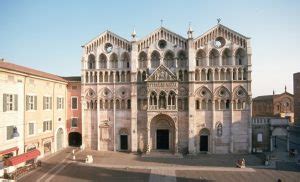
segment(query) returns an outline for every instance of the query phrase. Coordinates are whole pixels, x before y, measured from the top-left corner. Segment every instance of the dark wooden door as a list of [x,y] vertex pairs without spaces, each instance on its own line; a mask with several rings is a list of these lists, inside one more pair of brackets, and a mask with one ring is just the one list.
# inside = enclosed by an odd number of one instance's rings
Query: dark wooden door
[[126,135],[121,135],[121,139],[120,137],[121,141],[121,150],[128,150],[128,136]]
[[156,142],[157,140],[157,149],[160,150],[168,150],[169,148],[169,130],[164,129],[160,129],[158,130],[157,131],[157,135],[156,140],[157,138]]
[[200,151],[208,151],[208,136],[206,135],[201,135],[200,138]]

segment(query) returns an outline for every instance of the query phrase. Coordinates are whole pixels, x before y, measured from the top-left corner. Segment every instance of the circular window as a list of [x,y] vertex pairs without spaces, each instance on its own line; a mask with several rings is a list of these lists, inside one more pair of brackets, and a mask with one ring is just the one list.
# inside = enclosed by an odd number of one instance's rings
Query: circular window
[[126,93],[123,91],[122,94],[123,95]]
[[206,95],[206,91],[203,90],[201,93],[202,96],[205,96]]
[[93,96],[93,91],[90,91],[89,94],[89,96]]
[[214,46],[217,48],[220,48],[224,46],[226,41],[225,40],[223,37],[217,37],[214,42]]
[[164,49],[166,47],[167,43],[165,40],[159,40],[158,45],[158,46],[160,49]]
[[113,47],[114,46],[110,43],[106,43],[105,46],[105,50],[108,54],[109,53],[112,51]]
[[238,96],[242,96],[243,95],[243,91],[242,90],[238,90],[237,94]]
[[224,90],[220,90],[219,94],[220,96],[224,96],[225,95],[225,91]]

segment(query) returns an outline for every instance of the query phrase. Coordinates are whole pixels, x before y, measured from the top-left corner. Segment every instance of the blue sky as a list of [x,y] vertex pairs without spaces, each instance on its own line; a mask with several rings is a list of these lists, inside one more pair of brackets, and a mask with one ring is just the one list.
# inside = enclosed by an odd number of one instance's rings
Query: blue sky
[[253,53],[252,59],[253,67],[253,96],[272,94],[273,89],[278,93],[284,91],[284,86],[287,85],[288,91],[293,93],[293,73],[300,72],[300,51],[299,47],[300,39],[300,1],[294,0],[254,0],[244,1],[240,0],[212,1],[188,0],[153,0],[149,1],[135,0],[122,1],[112,0],[101,1],[79,0],[0,0],[0,56],[15,63],[63,76],[80,75],[80,61],[82,53],[81,45],[95,37],[100,33],[108,29],[129,40],[131,31],[135,26],[138,38],[146,35],[160,26],[160,19],[164,19],[164,26],[169,29],[185,37],[189,21],[194,29],[194,36],[198,36],[216,24],[216,19],[220,17],[224,25],[238,32],[251,38]]

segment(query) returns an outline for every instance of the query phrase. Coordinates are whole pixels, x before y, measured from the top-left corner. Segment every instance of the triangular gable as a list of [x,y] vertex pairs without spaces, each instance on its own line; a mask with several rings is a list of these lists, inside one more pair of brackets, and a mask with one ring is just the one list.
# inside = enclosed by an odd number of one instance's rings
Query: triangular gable
[[81,47],[85,47],[92,46],[96,47],[107,42],[109,42],[116,46],[117,46],[121,47],[125,49],[129,49],[131,42],[127,40],[108,30],[106,30],[106,31],[102,33],[96,37],[89,41]]
[[235,35],[245,39],[250,39],[250,38],[239,33],[221,24],[218,24],[216,25],[210,29],[199,36],[195,38],[195,42],[196,41],[201,38],[211,33],[211,32],[215,32],[216,30],[220,31],[218,30],[224,30],[225,32],[225,30],[231,33],[235,34]]
[[171,43],[180,47],[184,47],[185,43],[187,39],[180,35],[173,32],[163,27],[160,27],[148,35],[140,39],[138,42],[141,47],[148,47],[145,45],[150,45],[161,39],[163,39]]
[[158,68],[156,68],[154,72],[145,80],[147,81],[177,81],[177,79],[176,75],[173,74],[168,68],[161,64]]

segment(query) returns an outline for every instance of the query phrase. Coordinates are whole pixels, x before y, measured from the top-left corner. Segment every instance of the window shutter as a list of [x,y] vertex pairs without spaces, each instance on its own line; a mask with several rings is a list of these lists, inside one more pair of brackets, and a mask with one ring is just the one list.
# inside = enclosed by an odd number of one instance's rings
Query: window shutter
[[52,120],[50,120],[49,123],[50,127],[49,125],[50,130],[52,130]]
[[30,96],[26,95],[26,111],[29,110],[29,97]]
[[43,125],[43,132],[45,132],[46,128],[45,130],[46,124],[44,120]]
[[59,109],[59,98],[57,96],[57,109]]
[[18,109],[18,95],[16,94],[14,94],[14,110],[17,111]]
[[62,98],[62,109],[64,109],[64,98]]
[[52,109],[52,97],[48,97],[50,98],[50,109]]
[[3,94],[3,112],[6,112],[7,110],[7,94]]
[[45,98],[47,97],[43,96],[43,110],[45,110],[45,101],[46,99]]
[[37,96],[34,96],[34,109],[37,110]]

